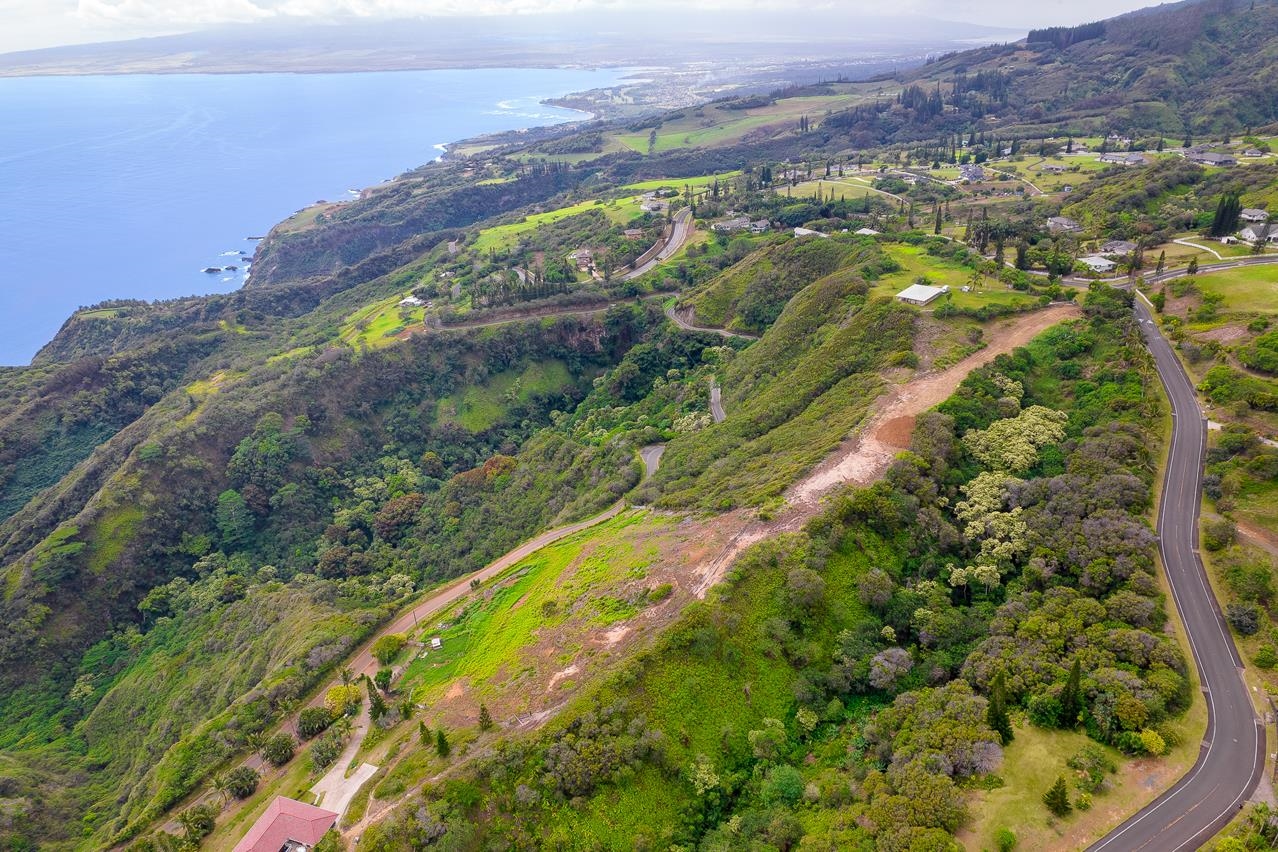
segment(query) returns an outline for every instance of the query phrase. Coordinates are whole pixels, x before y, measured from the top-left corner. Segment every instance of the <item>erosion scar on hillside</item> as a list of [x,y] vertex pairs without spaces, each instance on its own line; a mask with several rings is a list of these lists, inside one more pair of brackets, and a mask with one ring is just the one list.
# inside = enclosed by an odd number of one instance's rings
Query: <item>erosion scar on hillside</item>
[[701,598],[721,579],[736,557],[749,546],[771,535],[796,530],[821,511],[821,499],[843,485],[867,486],[884,474],[898,452],[908,448],[916,417],[950,397],[972,371],[1025,344],[1053,325],[1081,316],[1081,309],[1074,304],[1054,306],[995,325],[987,334],[985,347],[944,370],[920,375],[904,383],[890,387],[871,407],[876,413],[811,472],[786,492],[787,510],[774,520],[747,523],[729,542],[722,552],[700,569],[695,594]]

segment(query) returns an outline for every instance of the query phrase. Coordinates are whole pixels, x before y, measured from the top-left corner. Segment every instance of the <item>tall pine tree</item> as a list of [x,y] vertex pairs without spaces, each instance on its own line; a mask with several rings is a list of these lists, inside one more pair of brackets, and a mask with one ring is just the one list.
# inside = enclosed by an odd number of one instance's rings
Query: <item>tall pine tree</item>
[[1061,707],[1061,726],[1067,729],[1072,729],[1078,724],[1081,708],[1081,668],[1079,660],[1075,658],[1072,664],[1068,678],[1060,697]]
[[1000,735],[1003,745],[1009,744],[1014,739],[1014,735],[1006,705],[1006,693],[1004,672],[1000,670],[995,676],[991,685],[991,692],[987,708],[987,723],[989,727]]

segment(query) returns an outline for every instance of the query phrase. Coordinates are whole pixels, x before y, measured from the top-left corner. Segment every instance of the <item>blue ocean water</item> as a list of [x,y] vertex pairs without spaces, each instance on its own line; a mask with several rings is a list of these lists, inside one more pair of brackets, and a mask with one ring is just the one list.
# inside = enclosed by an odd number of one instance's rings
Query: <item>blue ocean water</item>
[[[0,365],[25,364],[75,309],[109,298],[157,299],[234,290],[245,281],[241,253],[251,254],[256,243],[249,241],[298,209],[321,199],[336,200],[440,156],[440,144],[483,133],[558,123],[583,114],[540,104],[542,99],[612,84],[622,75],[615,71],[499,69],[347,74],[167,75],[0,79]],[[238,266],[237,272],[209,275],[202,269]]]

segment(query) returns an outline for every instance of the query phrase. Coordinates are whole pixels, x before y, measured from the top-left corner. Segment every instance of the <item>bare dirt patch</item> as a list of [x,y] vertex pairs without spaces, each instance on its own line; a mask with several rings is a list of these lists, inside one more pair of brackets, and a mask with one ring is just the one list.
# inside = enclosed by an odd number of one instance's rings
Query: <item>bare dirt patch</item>
[[1195,335],[1198,339],[1223,343],[1231,343],[1251,337],[1246,327],[1239,325],[1226,325]]
[[805,479],[792,488],[787,497],[792,505],[813,504],[838,486],[851,483],[865,486],[881,476],[896,455],[896,450],[908,446],[908,435],[903,440],[901,434],[907,423],[912,428],[913,418],[949,398],[968,374],[997,357],[1025,344],[1051,326],[1080,315],[1079,307],[1072,305],[1063,305],[1003,322],[986,333],[986,347],[944,370],[917,377],[884,393],[875,404],[877,411],[859,432],[851,437]]
[[1278,535],[1270,530],[1243,522],[1237,522],[1235,526],[1240,539],[1247,543],[1260,548],[1278,558]]

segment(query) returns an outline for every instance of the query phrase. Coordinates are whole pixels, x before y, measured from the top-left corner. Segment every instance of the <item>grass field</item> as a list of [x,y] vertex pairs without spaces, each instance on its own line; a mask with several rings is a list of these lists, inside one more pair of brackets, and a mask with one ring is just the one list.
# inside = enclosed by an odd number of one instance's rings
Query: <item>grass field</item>
[[438,404],[436,419],[439,424],[452,423],[474,433],[485,431],[500,422],[506,415],[511,404],[515,402],[527,402],[536,394],[554,393],[571,384],[572,378],[566,365],[558,360],[534,362],[522,371],[511,370],[494,375],[484,384],[467,388],[464,392],[441,399]]
[[119,309],[105,308],[104,309],[88,310],[80,312],[75,316],[80,319],[111,319],[116,318],[119,314]]
[[741,175],[741,171],[737,170],[718,174],[687,178],[650,180],[626,185],[620,188],[624,190],[642,193],[657,190],[663,188],[669,188],[681,191],[686,187],[691,187],[695,189],[702,188],[712,185],[716,180],[722,182],[730,180]]
[[507,249],[515,245],[519,236],[544,225],[549,224],[596,209],[601,209],[614,224],[625,224],[642,213],[639,208],[640,202],[638,198],[587,201],[555,210],[527,216],[521,221],[483,229],[471,247],[475,251],[482,254],[494,249]]
[[856,86],[843,85],[837,94],[782,99],[770,105],[746,110],[734,110],[712,105],[686,111],[683,118],[664,123],[656,129],[655,143],[650,147],[650,130],[617,134],[609,138],[638,153],[647,154],[651,150],[657,153],[689,147],[710,147],[739,141],[752,132],[771,127],[779,131],[791,126],[796,127],[801,117],[806,115],[816,125],[827,111],[839,111],[863,100]]
[[363,307],[350,316],[343,325],[340,335],[342,342],[352,346],[366,346],[373,348],[390,344],[395,340],[395,336],[410,324],[421,324],[424,320],[424,308],[420,306],[401,308],[398,304],[403,297],[400,293]]
[[1197,285],[1204,294],[1217,294],[1223,298],[1222,307],[1225,311],[1258,314],[1278,314],[1278,264],[1244,267],[1197,276]]
[[[622,586],[643,586],[647,573],[658,559],[660,538],[674,527],[676,520],[641,511],[632,511],[540,550],[514,566],[486,593],[424,628],[421,639],[442,638],[442,649],[430,650],[410,661],[399,686],[420,703],[435,704],[449,685],[461,679],[478,695],[503,702],[506,714],[526,706],[532,696],[519,694],[528,686],[528,679],[540,666],[550,678],[539,678],[542,692],[567,692],[577,685],[581,677],[552,675],[553,670],[576,671],[570,666],[583,652],[583,633],[631,618],[645,604],[640,593],[638,601],[623,597]],[[553,657],[532,653],[535,645],[552,637]]]

